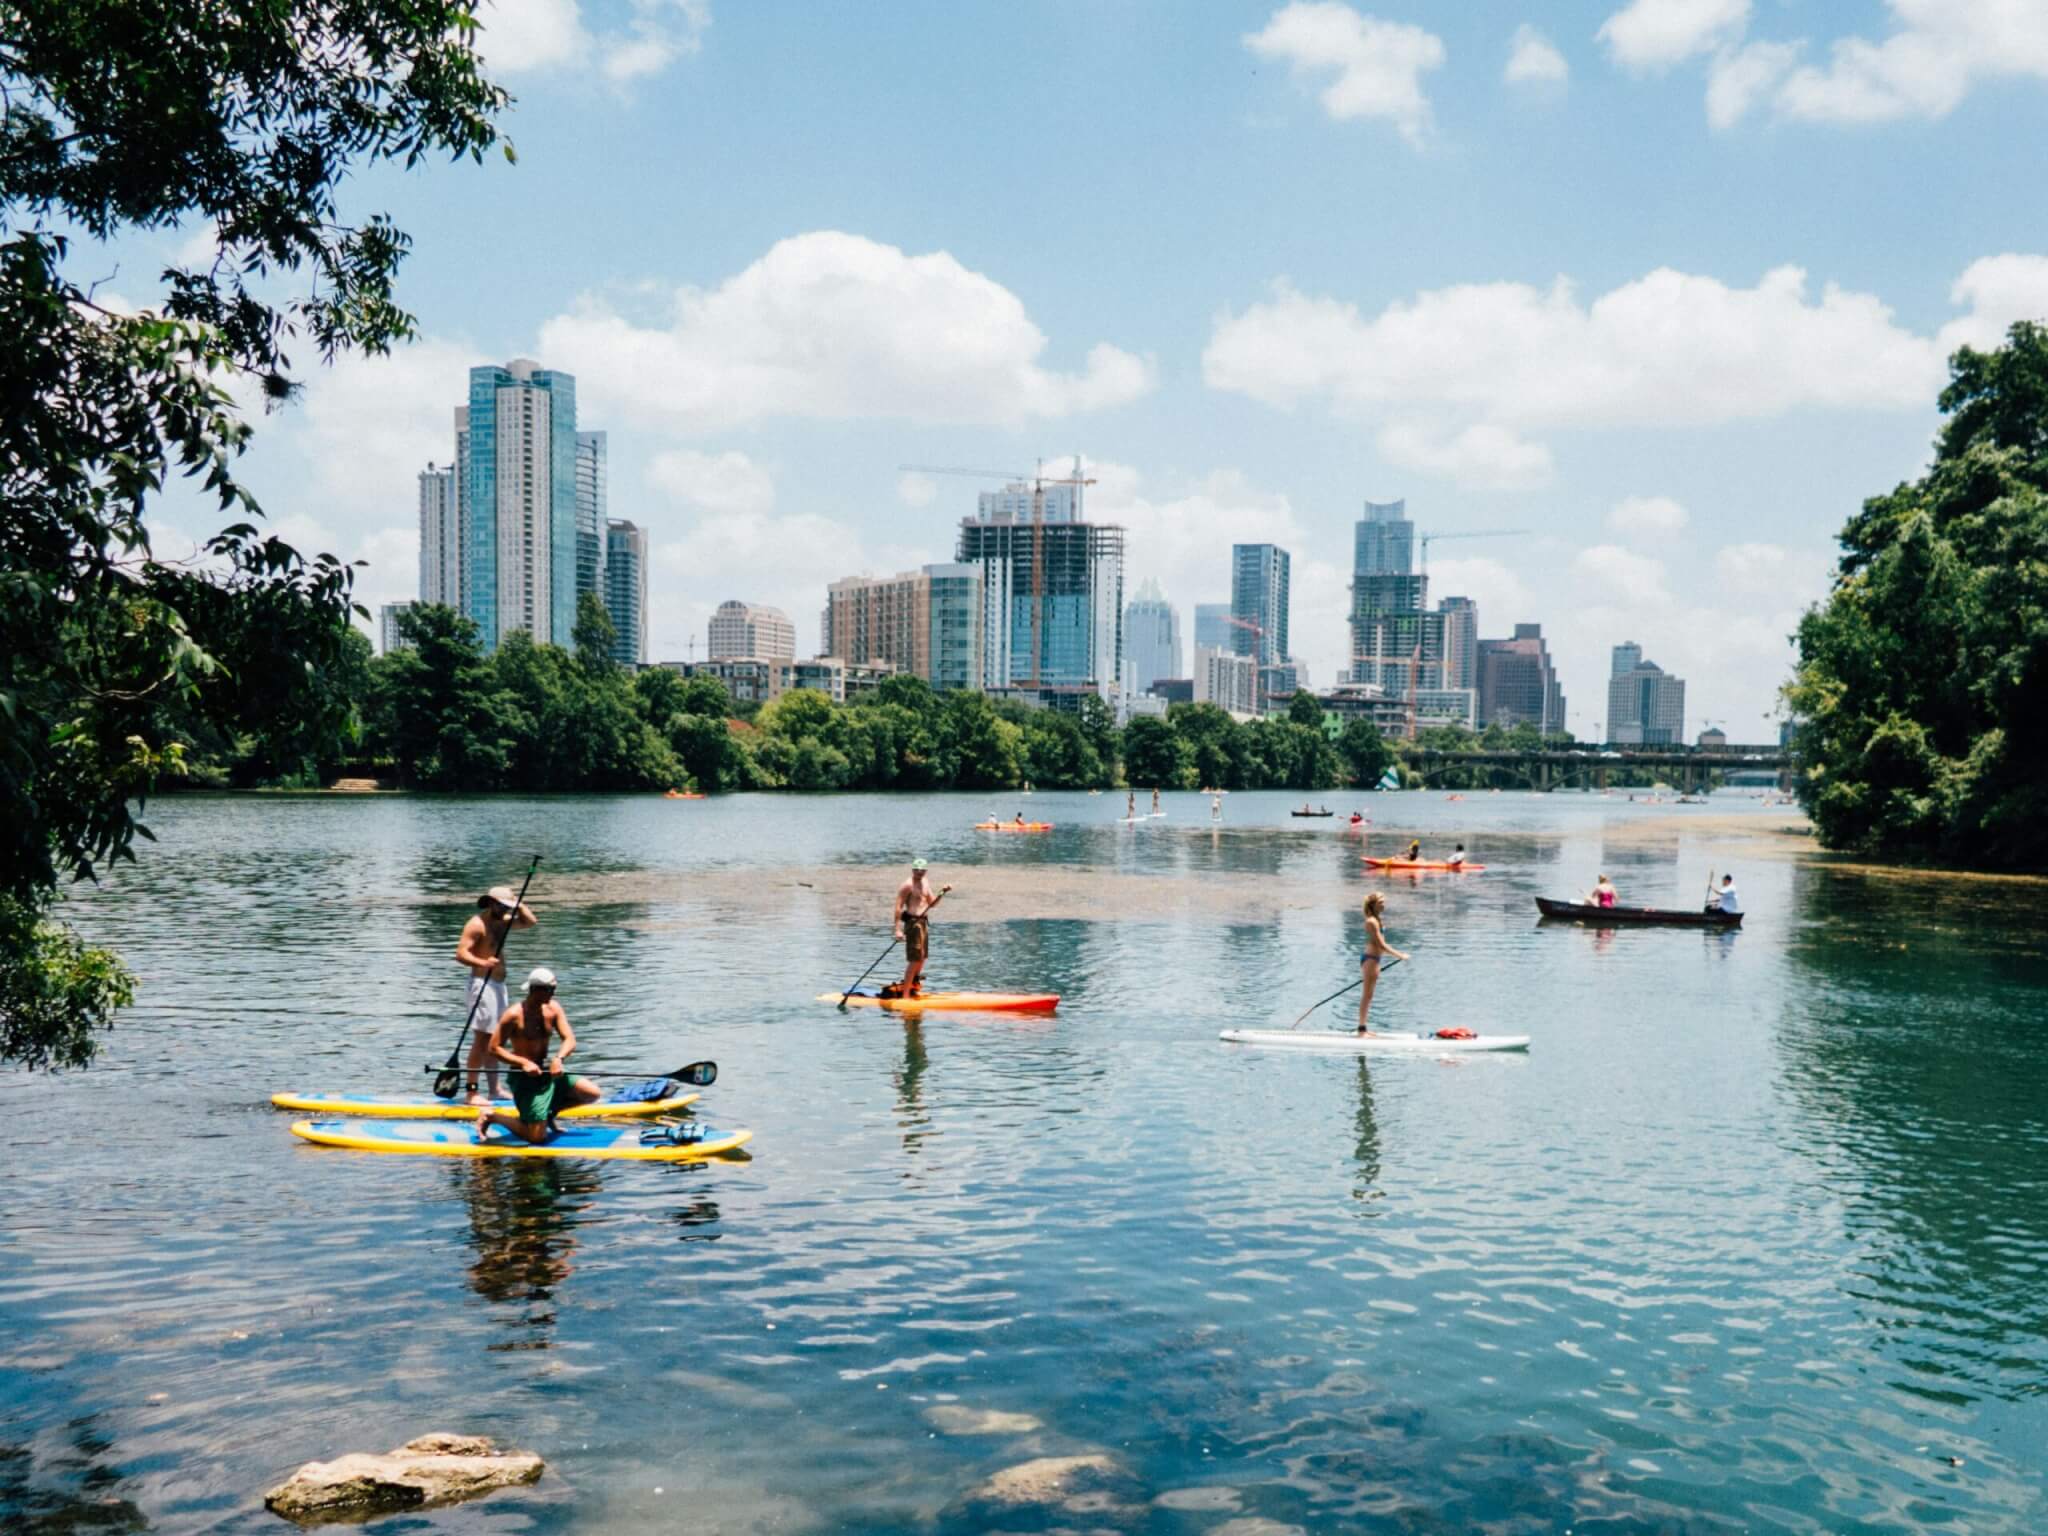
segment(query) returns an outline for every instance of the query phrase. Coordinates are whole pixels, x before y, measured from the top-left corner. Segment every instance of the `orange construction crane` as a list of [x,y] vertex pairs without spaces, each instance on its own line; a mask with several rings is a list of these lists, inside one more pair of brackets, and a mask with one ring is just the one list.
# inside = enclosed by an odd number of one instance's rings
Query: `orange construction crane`
[[[1032,648],[1030,686],[1036,688],[1041,685],[1044,573],[1043,507],[1045,486],[1062,484],[1083,487],[1096,484],[1096,478],[1083,475],[1081,457],[1076,454],[1072,472],[1065,476],[1049,476],[1044,473],[1044,460],[1032,474],[984,470],[953,466],[898,465],[899,472],[1001,479],[1013,483],[1029,482],[1032,488]],[[1078,497],[1075,521],[1080,521]]]

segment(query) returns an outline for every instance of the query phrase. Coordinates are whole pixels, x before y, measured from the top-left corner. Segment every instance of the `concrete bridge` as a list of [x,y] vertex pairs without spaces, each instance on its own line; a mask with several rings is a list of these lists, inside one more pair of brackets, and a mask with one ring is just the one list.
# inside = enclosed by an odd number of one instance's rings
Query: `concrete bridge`
[[1429,748],[1398,748],[1405,763],[1419,772],[1427,785],[1457,768],[1484,768],[1522,781],[1539,790],[1573,787],[1607,788],[1613,771],[1624,768],[1649,771],[1687,793],[1706,788],[1712,773],[1788,772],[1791,765],[1791,755],[1779,744],[1732,744],[1706,749],[1677,745],[1621,745],[1551,748],[1530,751],[1481,749],[1446,751]]

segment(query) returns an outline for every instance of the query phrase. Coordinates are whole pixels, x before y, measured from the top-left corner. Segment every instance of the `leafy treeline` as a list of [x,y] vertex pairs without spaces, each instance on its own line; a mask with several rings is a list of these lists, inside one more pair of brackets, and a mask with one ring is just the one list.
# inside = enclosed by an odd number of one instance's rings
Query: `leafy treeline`
[[[141,803],[161,779],[184,772],[186,743],[204,739],[237,756],[274,747],[292,760],[319,750],[349,723],[350,678],[365,659],[347,631],[352,571],[329,556],[306,557],[251,524],[258,510],[232,473],[250,432],[229,385],[275,406],[292,398],[305,356],[384,351],[415,331],[394,286],[409,239],[384,215],[348,218],[337,195],[348,176],[380,161],[410,166],[429,156],[478,157],[498,142],[495,119],[509,99],[483,76],[473,47],[476,0],[352,0],[346,5],[80,4],[75,0],[8,0],[0,15],[0,729],[0,1061],[80,1066],[133,984],[114,954],[86,944],[56,917],[59,887],[135,855]],[[195,554],[154,550],[143,510],[174,474],[190,480],[228,523]],[[210,233],[212,253],[150,275],[107,254],[129,236]],[[97,288],[119,265],[122,302]]]
[[[655,668],[630,675],[609,661],[611,627],[600,603],[584,598],[572,651],[514,634],[487,656],[472,622],[445,607],[415,607],[400,619],[407,645],[363,667],[354,705],[362,726],[353,754],[407,787],[456,790],[648,790],[687,785],[707,790],[1009,790],[1027,782],[1046,788],[1105,788],[1121,782],[1168,788],[1329,788],[1348,772],[1357,782],[1375,782],[1391,758],[1371,725],[1356,722],[1335,745],[1325,738],[1313,696],[1297,695],[1288,718],[1241,723],[1211,704],[1176,705],[1165,719],[1141,717],[1119,732],[1109,707],[1091,696],[1075,715],[1000,702],[972,692],[935,693],[920,678],[895,676],[843,706],[812,690],[794,690],[744,717],[720,682]],[[286,754],[245,746],[232,776],[245,780],[251,761],[275,767]],[[301,757],[290,773],[307,781],[333,770],[332,759]]]
[[1866,503],[1839,536],[1845,550],[1830,597],[1805,615],[1797,635],[1799,662],[1786,696],[1796,724],[1799,795],[1824,843],[1835,848],[2011,867],[2048,865],[2048,530],[2048,326],[2022,322],[1998,351],[1959,350],[1939,404],[1946,417],[1928,473]]

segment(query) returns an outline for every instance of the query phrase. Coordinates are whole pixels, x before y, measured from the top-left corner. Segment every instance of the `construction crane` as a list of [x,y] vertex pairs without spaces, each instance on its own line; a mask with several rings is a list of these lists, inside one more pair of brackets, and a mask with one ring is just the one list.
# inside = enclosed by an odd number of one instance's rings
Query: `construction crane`
[[1439,540],[1526,536],[1533,531],[1526,529],[1507,530],[1483,530],[1425,534],[1420,537],[1421,574],[1426,577],[1428,572],[1428,552],[1431,544]]
[[1083,487],[1097,483],[1095,478],[1083,475],[1081,457],[1076,454],[1072,473],[1066,476],[1049,476],[1044,473],[1044,460],[1031,474],[985,470],[954,466],[898,465],[899,472],[1002,479],[1007,482],[1031,484],[1033,539],[1032,566],[1032,647],[1030,687],[1041,687],[1042,633],[1044,602],[1044,490],[1047,485],[1068,485]]

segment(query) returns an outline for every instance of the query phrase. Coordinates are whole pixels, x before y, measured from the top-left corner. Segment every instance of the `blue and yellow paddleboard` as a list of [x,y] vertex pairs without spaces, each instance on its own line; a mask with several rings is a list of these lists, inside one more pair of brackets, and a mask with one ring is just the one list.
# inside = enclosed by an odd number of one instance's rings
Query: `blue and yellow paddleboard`
[[[311,1113],[324,1116],[386,1119],[475,1121],[476,1107],[428,1096],[280,1093],[272,1094],[270,1101],[275,1108]],[[594,1103],[563,1109],[558,1119],[641,1118],[678,1113],[697,1101],[701,1095],[691,1092],[657,1099],[617,1102],[600,1099]],[[514,1106],[510,1098],[496,1100],[492,1106],[510,1113]]]
[[705,1130],[702,1140],[681,1144],[668,1142],[642,1143],[643,1126],[586,1123],[562,1127],[552,1139],[539,1145],[522,1142],[501,1128],[493,1130],[487,1140],[479,1142],[473,1128],[432,1121],[384,1122],[360,1119],[295,1120],[290,1128],[294,1135],[319,1145],[382,1153],[475,1157],[580,1158],[661,1162],[703,1161],[735,1150],[751,1139],[752,1131]]

